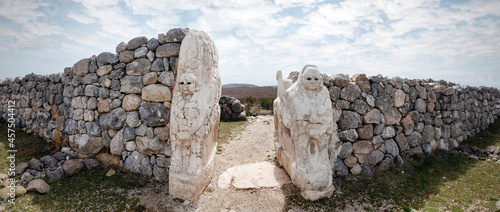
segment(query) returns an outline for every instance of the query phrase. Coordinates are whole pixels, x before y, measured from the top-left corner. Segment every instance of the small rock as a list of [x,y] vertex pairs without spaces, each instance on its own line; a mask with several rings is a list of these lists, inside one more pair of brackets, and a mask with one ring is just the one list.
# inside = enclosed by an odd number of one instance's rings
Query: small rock
[[65,160],[66,156],[64,153],[60,152],[56,152],[52,157],[59,161]]
[[93,159],[84,159],[83,162],[85,164],[86,168],[90,170],[91,169],[96,167],[99,166],[99,162],[97,160]]
[[57,160],[51,156],[45,156],[41,158],[40,161],[45,167],[53,168],[57,166]]
[[60,167],[55,170],[48,173],[47,176],[48,181],[51,182],[58,180],[62,178],[64,174],[63,168],[61,167]]
[[28,168],[33,169],[39,171],[41,171],[43,167],[43,164],[38,160],[34,158],[32,159],[28,162]]
[[68,160],[63,164],[62,168],[63,168],[65,174],[69,176],[73,175],[80,171],[84,166],[84,164],[81,160],[71,159],[72,160]]
[[107,177],[110,177],[116,174],[116,171],[114,169],[110,169],[106,174]]
[[[0,197],[3,201],[3,199],[12,198],[9,193],[10,193],[10,189],[9,187],[5,187],[5,188],[0,189]],[[26,194],[27,190],[22,186],[16,186],[14,187],[15,191],[15,194],[14,192],[15,197],[18,197],[23,195]]]
[[15,175],[20,175],[25,172],[28,167],[28,163],[19,163],[15,168],[14,173],[15,171]]
[[29,191],[35,191],[41,194],[44,194],[49,192],[50,191],[50,187],[44,180],[40,179],[34,179],[36,180],[33,180],[28,184],[27,189]]

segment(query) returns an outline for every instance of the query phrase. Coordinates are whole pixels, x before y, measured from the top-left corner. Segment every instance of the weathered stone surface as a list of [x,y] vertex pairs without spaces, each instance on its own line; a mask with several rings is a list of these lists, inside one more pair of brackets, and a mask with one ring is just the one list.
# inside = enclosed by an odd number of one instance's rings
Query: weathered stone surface
[[0,190],[0,197],[3,201],[4,200],[8,198],[12,198],[12,196],[8,193],[12,192],[10,190],[13,188],[15,190],[14,195],[14,197],[18,197],[22,196],[27,193],[27,190],[22,186],[16,186],[12,187],[5,187],[1,189]]
[[120,55],[109,52],[101,52],[97,57],[97,65],[98,67],[102,67],[105,65],[111,64],[112,65],[117,64],[119,61],[119,56]]
[[155,163],[153,170],[153,175],[156,180],[161,181],[168,181],[168,169],[164,168],[161,167],[156,164]]
[[98,125],[96,124],[98,123],[92,122],[87,122],[86,125],[86,130],[88,135],[90,136],[99,137],[101,135],[101,131]]
[[288,182],[290,182],[290,180],[286,173],[281,169],[267,162],[259,162],[261,163],[246,164],[232,167],[223,172],[220,176],[218,182],[218,187],[223,189],[227,189],[232,185],[237,189],[245,189],[266,188],[279,187]]
[[387,125],[397,125],[400,123],[401,119],[401,113],[395,108],[390,108],[390,109],[384,112],[384,117],[386,126]]
[[357,131],[354,129],[349,129],[351,130],[342,131],[338,133],[339,139],[343,141],[348,141],[353,142],[357,140],[358,136]]
[[57,166],[57,160],[51,156],[43,156],[45,157],[40,158],[40,162],[42,163],[44,167],[53,168]]
[[356,74],[351,77],[351,80],[357,84],[363,93],[364,92],[370,92],[371,90],[370,82],[369,81],[365,74]]
[[83,77],[84,76],[89,72],[89,68],[90,60],[89,58],[86,58],[79,61],[73,65],[73,74]]
[[135,142],[136,141],[129,141],[125,143],[125,149],[130,152],[136,151],[137,150],[137,146]]
[[156,72],[148,72],[150,73],[146,73],[143,77],[143,84],[146,85],[153,84],[157,82],[158,76]]
[[144,44],[147,44],[148,40],[147,37],[143,36],[139,36],[132,39],[127,43],[126,49],[129,50],[134,50],[140,47]]
[[108,75],[113,69],[112,65],[107,65],[103,66],[102,65],[99,69],[98,67],[97,74],[99,76],[101,76]]
[[421,99],[417,99],[415,103],[415,106],[414,106],[416,110],[422,113],[425,113],[426,112],[426,108],[427,104],[426,104],[425,100]]
[[344,130],[353,129],[357,128],[362,127],[362,117],[358,113],[349,111],[344,111],[341,116],[339,123],[340,129]]
[[405,133],[405,135],[409,135],[412,131],[413,132],[415,125],[413,120],[410,115],[407,115],[406,117],[402,119],[401,124],[403,126]]
[[393,103],[394,107],[398,108],[403,106],[405,102],[405,96],[406,96],[404,92],[401,90],[397,89],[396,91],[395,89]]
[[57,168],[56,170],[48,172],[47,175],[47,179],[49,182],[53,182],[58,180],[62,178],[64,176],[64,172],[62,167]]
[[373,125],[369,124],[357,129],[358,138],[362,140],[368,140],[372,138],[373,136]]
[[83,161],[74,159],[70,159],[70,160],[65,161],[62,167],[64,171],[65,175],[70,176],[75,174],[79,172],[84,166],[84,165]]
[[182,28],[174,28],[172,29],[171,29],[166,33],[165,40],[166,43],[181,43],[184,38],[186,35],[185,33],[189,30],[187,29],[183,30]]
[[111,106],[110,108],[111,101],[108,99],[103,99],[98,101],[96,107],[97,105],[97,109],[99,113],[105,113],[111,111]]
[[378,163],[384,158],[384,154],[379,150],[375,150],[368,154],[363,154],[358,156],[358,159],[361,164],[372,167],[376,165]]
[[42,179],[37,179],[30,181],[26,189],[28,191],[33,191],[37,192],[41,194],[45,194],[49,192],[50,190],[50,186]]
[[124,76],[121,81],[121,85],[120,92],[125,93],[131,93],[140,94],[144,85],[142,81],[142,77],[140,76]]
[[384,142],[384,140],[381,135],[376,135],[378,136],[374,136],[372,140],[372,143],[374,147],[374,149],[378,149]]
[[117,45],[116,49],[116,53],[118,53],[118,54],[126,50],[127,44],[125,42],[121,42]]
[[43,170],[43,164],[38,160],[34,158],[32,158],[28,163],[28,168],[31,169],[40,171]]
[[84,159],[83,162],[86,168],[90,170],[91,169],[96,167],[99,166],[99,162],[97,160],[93,159]]
[[407,138],[408,143],[413,147],[419,146],[420,142],[422,141],[422,137],[421,134],[415,131],[413,131]]
[[363,118],[364,122],[364,123],[373,124],[377,124],[381,122],[382,116],[381,112],[377,109],[373,109],[366,113]]
[[399,150],[398,146],[394,140],[392,139],[390,139],[385,142],[385,152],[389,154],[390,154],[395,157],[396,156],[399,154]]
[[159,102],[171,101],[171,94],[170,90],[167,86],[156,84],[152,84],[143,88],[142,93],[142,100],[146,101]]
[[120,163],[121,159],[121,157],[119,156],[114,156],[108,153],[101,153],[96,156],[96,159],[106,167],[113,166],[118,167]]
[[170,138],[169,127],[155,127],[154,129],[154,133],[155,137],[159,139],[161,141],[166,142]]
[[397,143],[399,147],[402,151],[406,150],[408,148],[408,144],[406,136],[402,133],[400,133],[396,135],[395,140]]
[[139,109],[139,111],[142,123],[146,124],[146,125],[151,127],[158,126],[165,126],[169,121],[169,110],[160,103],[144,103]]
[[127,75],[131,75],[138,76],[143,75],[150,71],[151,67],[151,62],[146,58],[139,58],[141,59],[137,59],[132,62],[127,64],[126,69],[126,73]]
[[385,126],[382,132],[381,136],[385,139],[389,139],[394,137],[395,135],[395,130],[393,126]]
[[373,150],[373,146],[371,142],[367,140],[364,140],[356,142],[353,145],[353,150],[354,154],[370,154]]
[[162,72],[158,78],[158,82],[160,82],[162,84],[170,87],[173,86],[174,82],[174,78],[173,72],[169,71],[164,71],[166,72]]
[[158,39],[154,38],[151,38],[148,42],[147,44],[147,48],[152,51],[156,51],[157,47],[160,45]]
[[82,84],[87,85],[88,85],[98,82],[98,78],[99,79],[96,73],[90,73],[86,75],[82,78]]
[[126,119],[126,124],[131,127],[138,127],[141,123],[138,111],[131,111],[133,112],[129,112]]
[[354,102],[354,100],[360,96],[361,92],[361,90],[355,82],[351,83],[347,86],[346,87],[341,89],[340,96],[341,98],[346,100],[350,102]]
[[340,74],[336,74],[332,75],[331,79],[330,80],[337,86],[341,88],[348,86],[350,82],[349,77],[349,76],[344,74],[338,73]]
[[382,96],[376,97],[375,104],[378,109],[383,112],[388,111],[391,107],[392,109],[393,101],[391,96],[387,94],[383,94]]
[[29,165],[27,164],[29,163],[20,163],[18,164],[17,164],[14,171],[15,175],[20,175],[25,172]]
[[115,108],[117,109],[113,109],[110,113],[106,114],[101,114],[99,118],[99,125],[104,129],[109,129],[118,130],[122,128],[125,123],[125,121],[127,117],[127,113],[121,108]]
[[344,176],[349,174],[349,170],[347,166],[345,165],[341,159],[337,158],[333,169],[334,169],[335,174],[338,176]]
[[351,155],[353,151],[353,147],[352,143],[348,142],[346,142],[342,144],[340,153],[338,154],[338,158],[342,159],[346,159],[349,155]]
[[119,54],[119,62],[124,63],[129,63],[133,61],[134,59],[134,52],[132,51],[124,51]]
[[124,147],[124,143],[123,130],[120,130],[118,133],[117,132],[111,141],[110,144],[110,153],[114,155],[121,155],[122,151]]
[[178,56],[180,52],[180,44],[178,43],[166,43],[168,44],[164,44],[158,47],[156,51],[156,56],[159,58],[169,57]]
[[434,139],[435,134],[435,130],[433,126],[431,125],[425,125],[424,129],[422,133],[422,138],[423,142],[427,143],[431,141],[433,139]]
[[70,136],[69,143],[72,149],[82,154],[96,154],[103,146],[102,142],[102,138],[92,137],[90,137],[86,134],[82,134],[80,135]]
[[124,169],[128,171],[148,176],[152,176],[153,172],[152,168],[150,164],[149,157],[142,154],[136,151],[133,151],[131,155],[126,158],[124,165]]
[[352,168],[353,167],[356,165],[357,165],[357,161],[358,161],[357,157],[353,155],[348,156],[344,161],[344,164],[348,167]]
[[138,110],[142,102],[141,97],[135,94],[131,94],[124,96],[122,104],[123,109],[127,111],[131,111]]
[[137,48],[134,52],[134,58],[142,58],[146,57],[146,56],[148,52],[149,51],[147,47],[141,47]]
[[370,109],[369,105],[364,101],[359,99],[356,99],[353,104],[350,105],[350,108],[358,113],[362,115],[365,115]]
[[160,153],[168,156],[172,155],[171,150],[169,145],[163,142],[156,138],[144,137],[140,136],[136,138],[136,142],[138,151],[139,152],[146,155],[151,155]]

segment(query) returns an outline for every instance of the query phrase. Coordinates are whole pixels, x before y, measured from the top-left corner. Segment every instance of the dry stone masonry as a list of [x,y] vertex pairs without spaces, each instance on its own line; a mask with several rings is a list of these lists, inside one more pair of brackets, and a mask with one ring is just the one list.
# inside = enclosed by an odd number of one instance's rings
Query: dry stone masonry
[[230,121],[246,121],[245,105],[241,104],[239,100],[233,97],[226,96],[222,96],[219,102],[219,103],[221,110],[221,121],[227,122]]
[[116,53],[106,52],[76,62],[73,67],[65,68],[64,73],[41,76],[33,74],[0,83],[0,114],[5,120],[7,113],[7,101],[16,100],[16,125],[53,142],[59,148],[69,147],[78,153],[78,158],[97,158],[103,165],[121,167],[130,171],[153,177],[158,180],[167,181],[172,152],[169,141],[170,137],[170,112],[172,105],[172,91],[176,77],[178,57],[182,41],[189,30],[177,28],[161,34],[157,38],[135,37],[127,43],[122,42],[116,46]]

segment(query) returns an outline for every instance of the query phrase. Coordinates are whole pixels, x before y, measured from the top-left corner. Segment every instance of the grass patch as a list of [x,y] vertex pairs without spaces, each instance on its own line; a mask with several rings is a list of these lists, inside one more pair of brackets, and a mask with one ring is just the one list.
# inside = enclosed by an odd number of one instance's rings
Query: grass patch
[[467,140],[463,142],[468,144],[476,146],[480,148],[484,149],[488,146],[500,146],[500,119],[498,119],[486,130],[482,131],[474,137]]
[[[147,179],[135,174],[119,171],[114,175],[110,177],[105,176],[107,169],[99,167],[92,170],[83,170],[71,177],[65,177],[58,181],[49,183],[51,189],[49,193],[43,195],[31,192],[23,196],[16,198],[15,205],[8,205],[4,202],[0,202],[0,211],[3,207],[6,211],[145,211],[145,207],[138,205],[139,200],[135,197],[129,197],[128,192],[133,189],[145,187]],[[51,155],[57,151],[54,145],[35,135],[29,134],[24,132],[20,129],[16,129],[16,164],[29,161],[32,157],[39,159],[46,155]],[[5,122],[0,122],[0,167],[2,171],[8,166],[7,153],[7,126]]]
[[220,122],[220,124],[218,134],[218,142],[219,144],[228,143],[228,141],[232,140],[237,134],[237,133],[242,131],[248,123],[247,121],[239,121],[235,122]]
[[7,210],[18,211],[145,211],[143,206],[138,205],[139,199],[135,197],[129,198],[128,191],[137,188],[141,188],[145,185],[147,180],[138,175],[119,171],[114,175],[110,177],[105,176],[107,170],[101,167],[90,170],[82,171],[75,175],[49,184],[52,188],[48,194],[29,193],[16,199],[16,205],[7,207]]

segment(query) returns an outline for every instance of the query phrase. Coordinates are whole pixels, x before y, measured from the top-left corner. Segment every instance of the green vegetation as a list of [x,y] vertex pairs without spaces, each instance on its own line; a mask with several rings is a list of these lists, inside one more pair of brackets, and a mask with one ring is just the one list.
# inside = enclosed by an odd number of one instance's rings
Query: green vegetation
[[273,106],[274,99],[264,98],[263,98],[260,100],[261,104],[260,102],[261,107],[268,110],[272,110]]
[[[99,167],[92,170],[83,170],[76,175],[69,177],[65,177],[59,181],[48,183],[51,187],[50,193],[43,195],[31,192],[15,199],[16,205],[8,205],[0,202],[0,211],[4,206],[7,211],[114,211],[145,211],[145,207],[138,205],[139,201],[137,197],[130,197],[128,192],[132,190],[141,188],[146,185],[147,180],[138,175],[121,171],[110,177],[105,176],[107,169]],[[17,151],[16,156],[16,163],[27,162],[32,158],[40,158],[46,155],[51,155],[57,151],[54,145],[37,136],[23,132],[21,129],[16,129],[16,138],[15,142]],[[8,164],[6,151],[7,149],[7,125],[4,123],[0,123],[0,169],[4,171]]]

